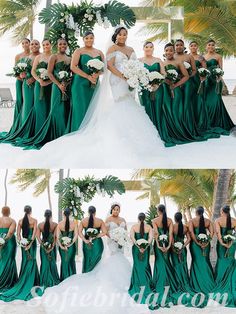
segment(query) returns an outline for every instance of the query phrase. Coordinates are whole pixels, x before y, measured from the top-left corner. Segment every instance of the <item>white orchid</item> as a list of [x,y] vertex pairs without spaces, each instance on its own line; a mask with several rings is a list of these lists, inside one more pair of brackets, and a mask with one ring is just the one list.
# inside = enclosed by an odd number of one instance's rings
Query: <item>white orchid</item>
[[59,70],[58,75],[60,79],[68,78],[69,76],[68,72],[66,71],[60,71]]
[[104,68],[104,64],[101,60],[94,58],[96,59],[92,59],[87,62],[87,66],[90,68],[95,69],[98,71],[100,71]]
[[110,230],[109,234],[111,239],[117,242],[118,246],[123,247],[128,247],[130,243],[130,239],[128,233],[125,229],[121,227],[117,227],[117,228]]

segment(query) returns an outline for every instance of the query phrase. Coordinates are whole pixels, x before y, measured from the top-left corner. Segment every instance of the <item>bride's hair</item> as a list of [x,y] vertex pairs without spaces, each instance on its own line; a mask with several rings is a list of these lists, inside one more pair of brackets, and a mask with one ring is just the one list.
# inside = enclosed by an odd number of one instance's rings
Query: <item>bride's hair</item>
[[66,218],[65,227],[66,234],[67,233],[69,233],[70,227],[70,222],[69,218],[71,213],[71,210],[68,208],[67,207],[64,211],[64,214]]
[[159,205],[158,206],[157,210],[161,212],[163,216],[162,215],[162,220],[163,230],[164,234],[166,234],[168,230],[168,226],[167,219],[166,209],[165,205],[161,204]]
[[29,225],[28,213],[29,215],[32,211],[32,207],[28,205],[27,204],[24,208],[24,210],[25,214],[23,219],[22,222],[22,234],[23,238],[28,238],[29,234],[30,224]]
[[119,207],[120,210],[120,204],[118,203],[113,203],[111,206],[110,213],[112,216],[112,213],[115,207]]
[[139,213],[138,218],[140,222],[140,233],[143,238],[144,234],[144,230],[145,232],[144,227],[144,223],[146,216],[144,213]]
[[200,207],[197,207],[196,212],[200,217],[199,222],[199,233],[207,234],[206,233],[205,223],[204,214],[204,208],[202,206],[198,206]]
[[45,215],[44,213],[45,221],[44,225],[43,240],[46,241],[48,239],[50,231],[50,219],[52,216],[52,211],[50,209],[46,209],[48,210],[45,210]]
[[112,42],[116,43],[116,41],[118,34],[122,31],[120,30],[124,30],[128,33],[127,29],[125,27],[121,26],[117,28],[113,34],[111,38]]
[[93,31],[89,30],[88,30],[83,34],[83,38],[85,38],[85,37],[90,35],[94,36],[94,35]]
[[88,209],[89,216],[88,227],[89,228],[93,228],[94,226],[94,218],[93,216],[96,212],[96,208],[94,206],[90,206]]
[[184,234],[184,230],[182,220],[182,214],[181,212],[177,212],[174,217],[176,222],[178,223],[178,230],[177,235],[179,238],[183,238]]
[[226,205],[222,208],[222,210],[226,215],[227,213],[227,217],[226,226],[227,230],[231,230],[232,226],[231,219],[230,210],[230,206]]

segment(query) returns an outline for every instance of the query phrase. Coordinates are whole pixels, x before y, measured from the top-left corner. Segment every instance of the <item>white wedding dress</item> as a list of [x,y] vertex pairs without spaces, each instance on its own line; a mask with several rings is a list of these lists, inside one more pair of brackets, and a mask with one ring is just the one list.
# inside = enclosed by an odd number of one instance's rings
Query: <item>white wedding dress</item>
[[[113,240],[109,239],[108,240],[109,257],[103,258],[101,262],[96,266],[94,270],[86,274],[74,275],[65,280],[60,284],[51,288],[46,289],[45,293],[41,299],[41,304],[47,314],[55,314],[59,313],[64,314],[76,314],[80,313],[87,314],[121,314],[142,314],[151,313],[145,305],[140,305],[135,303],[128,293],[128,289],[130,284],[131,274],[131,266],[129,262],[117,245]],[[110,221],[109,226],[110,230],[118,227],[116,223]],[[120,227],[125,228],[125,224],[123,221],[120,226]]]

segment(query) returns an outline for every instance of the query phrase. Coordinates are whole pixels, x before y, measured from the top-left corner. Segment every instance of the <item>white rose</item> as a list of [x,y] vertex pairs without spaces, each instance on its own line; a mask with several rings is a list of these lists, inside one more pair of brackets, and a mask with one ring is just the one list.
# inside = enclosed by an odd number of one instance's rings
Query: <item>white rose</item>
[[191,67],[191,65],[187,62],[183,62],[184,65],[186,69],[192,68]]

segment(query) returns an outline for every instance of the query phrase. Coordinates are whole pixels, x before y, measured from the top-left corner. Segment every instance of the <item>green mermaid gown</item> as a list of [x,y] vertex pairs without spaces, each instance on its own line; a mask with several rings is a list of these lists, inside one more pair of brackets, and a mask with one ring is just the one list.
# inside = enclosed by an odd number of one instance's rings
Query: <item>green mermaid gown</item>
[[[97,239],[92,240],[93,244],[92,246],[87,244],[83,242],[83,260],[82,273],[86,273],[92,271],[95,267],[100,261],[101,260],[104,248],[103,241],[101,238],[97,238]],[[100,234],[100,228],[96,228],[98,231]],[[86,227],[85,232],[87,229]]]
[[[135,294],[134,300],[139,302],[141,304],[145,304],[146,302],[150,303],[150,295],[153,294],[153,290],[152,277],[151,269],[149,261],[150,255],[150,248],[149,246],[143,254],[142,255],[142,259],[140,253],[140,252],[136,245],[133,245],[132,250],[133,261],[133,265],[131,281],[129,289],[129,294],[132,298]],[[148,240],[149,234],[145,232],[143,238],[140,233],[135,233],[135,240],[142,239]],[[144,285],[145,289],[141,300],[137,300],[138,298],[138,294],[140,293],[141,289]],[[146,299],[149,298],[148,300]]]
[[[210,261],[210,245],[207,246],[203,251],[199,245],[198,245],[193,241],[191,241],[190,246],[190,251],[192,259],[191,267],[190,272],[190,284],[193,290],[199,292],[201,292],[205,294],[212,292],[215,286],[213,271]],[[194,228],[194,232],[196,237],[198,236],[199,232],[199,228]]]
[[[67,251],[63,250],[60,248],[59,247],[59,251],[61,258],[61,267],[60,280],[62,281],[72,275],[76,274],[76,266],[75,259],[76,251],[76,247],[75,243],[70,247],[69,247]],[[72,240],[74,236],[74,232],[72,231],[68,232],[62,231],[62,238],[63,236],[70,237]]]
[[[0,300],[7,302],[18,300],[22,300],[27,301],[34,297],[31,292],[31,289],[36,286],[39,286],[39,274],[36,260],[36,256],[37,244],[35,239],[29,251],[25,251],[22,247],[22,260],[20,273],[19,278],[16,284],[10,289],[0,294]],[[33,235],[33,229],[30,229],[29,238]],[[35,292],[40,295],[42,291],[37,289]]]
[[[48,142],[52,141],[66,133],[66,126],[68,119],[69,97],[69,86],[67,92],[68,99],[64,101],[62,99],[62,94],[60,90],[57,85],[53,83],[52,86],[50,111],[46,120],[43,124],[39,130],[34,136],[29,139],[18,141],[18,145],[26,148],[24,149],[39,149]],[[59,62],[55,64],[54,71],[55,76],[61,70],[63,62]],[[70,65],[65,65],[65,66],[69,72]]]
[[[45,288],[51,287],[60,283],[59,275],[58,273],[56,261],[57,250],[55,245],[54,249],[49,253],[48,254],[42,246],[41,245],[40,250],[41,265],[40,270],[40,286],[42,286]],[[50,233],[50,237],[54,238],[53,237],[53,233]]]
[[[94,93],[95,88],[91,87],[91,82],[85,78],[81,77],[80,75],[74,74],[71,89],[71,105],[68,122],[67,127],[67,133],[69,133],[78,130],[85,116]],[[81,54],[79,62],[78,67],[87,74],[91,73],[87,66],[87,61],[94,59],[99,59],[101,62],[101,57],[92,58],[89,54]],[[98,85],[100,83],[97,83],[97,87]]]
[[[230,116],[225,107],[221,94],[217,94],[216,89],[217,82],[210,76],[206,81],[206,88],[207,92],[206,97],[206,105],[208,113],[208,117],[209,121],[211,127],[215,127],[220,128],[222,129],[221,133],[224,135],[229,135],[231,129],[235,126],[233,122],[230,117]],[[207,67],[210,71],[212,67],[218,66],[218,61],[215,59],[211,59],[207,61]],[[222,88],[222,82],[220,82],[221,90]]]
[[[0,292],[1,292],[10,288],[14,286],[14,285],[17,281],[18,277],[15,256],[16,258],[16,242],[15,235],[14,235],[9,239],[8,239],[4,246],[0,249]],[[8,228],[0,228],[0,234],[7,234],[9,230]]]
[[[236,242],[234,242],[228,251],[225,247],[223,247],[218,240],[217,245],[217,254],[218,258],[215,270],[215,280],[216,286],[214,290],[215,293],[219,293],[223,295],[224,293],[228,293],[227,306],[230,307],[236,307],[236,262],[235,258],[236,246]],[[227,235],[227,228],[221,227],[221,236]]]

